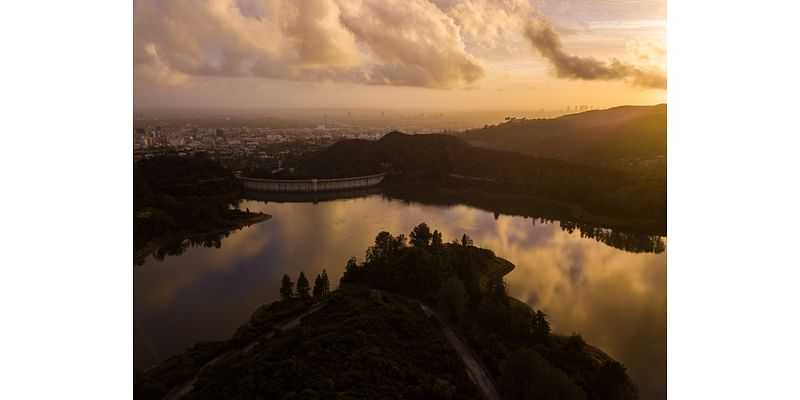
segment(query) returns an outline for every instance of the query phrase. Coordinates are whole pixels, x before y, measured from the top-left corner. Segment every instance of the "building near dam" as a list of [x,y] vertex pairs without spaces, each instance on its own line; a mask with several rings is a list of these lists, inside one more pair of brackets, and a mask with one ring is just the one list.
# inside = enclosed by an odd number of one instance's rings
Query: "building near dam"
[[237,178],[244,186],[247,190],[271,192],[309,193],[351,190],[370,188],[377,185],[384,179],[385,173],[373,175],[354,177],[331,179],[282,180],[280,179],[266,179],[237,176]]

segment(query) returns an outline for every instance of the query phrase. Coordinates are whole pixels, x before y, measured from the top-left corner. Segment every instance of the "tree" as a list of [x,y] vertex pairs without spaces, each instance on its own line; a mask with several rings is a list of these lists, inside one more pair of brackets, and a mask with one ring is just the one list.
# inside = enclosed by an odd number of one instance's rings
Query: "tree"
[[549,336],[551,330],[547,316],[543,311],[539,310],[534,313],[533,326],[533,332],[536,337],[540,339],[547,339]]
[[575,382],[561,370],[552,366],[534,350],[523,349],[509,354],[507,358],[500,363],[500,376],[497,382],[500,391],[504,398],[516,400],[535,399],[585,399],[586,395]]
[[474,245],[472,240],[468,235],[464,234],[463,233],[461,241],[461,245],[465,247]]
[[344,273],[340,279],[340,283],[350,283],[358,281],[362,277],[363,273],[363,269],[358,263],[355,257],[352,257],[347,261]]
[[459,319],[463,313],[466,304],[465,289],[461,280],[456,277],[452,277],[444,282],[438,294],[438,299],[439,305],[449,317],[455,320]]
[[292,298],[294,294],[293,293],[293,283],[287,274],[284,274],[282,281],[282,285],[280,291],[281,298],[284,300],[288,300]]
[[315,279],[315,281],[313,289],[313,297],[316,299],[320,298],[323,296],[322,279],[320,274],[318,274]]
[[502,277],[494,277],[489,283],[488,288],[490,297],[499,302],[506,304],[508,303],[508,286]]
[[396,237],[392,236],[389,232],[383,231],[376,236],[374,245],[368,248],[366,255],[366,262],[369,263],[379,260],[389,255],[395,254],[400,250],[406,246],[406,240],[404,235],[400,235]]
[[310,298],[309,293],[310,289],[309,282],[302,271],[301,271],[296,284],[298,297],[305,298]]
[[321,276],[322,292],[322,296],[327,296],[330,292],[330,284],[329,279],[327,273],[325,269],[324,268]]
[[429,245],[432,239],[432,235],[430,230],[426,223],[424,222],[414,227],[410,235],[410,243],[414,246],[421,247],[425,247]]
[[598,370],[594,380],[594,384],[590,393],[595,398],[614,399],[623,399],[636,398],[636,389],[631,383],[624,366],[620,363],[613,360],[605,361]]
[[439,247],[443,245],[442,234],[438,230],[434,230],[432,237],[431,245],[437,247]]

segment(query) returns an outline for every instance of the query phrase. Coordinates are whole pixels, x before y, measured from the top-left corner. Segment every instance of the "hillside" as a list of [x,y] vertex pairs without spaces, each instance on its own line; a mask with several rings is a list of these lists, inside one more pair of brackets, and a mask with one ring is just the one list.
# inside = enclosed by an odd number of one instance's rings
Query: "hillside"
[[494,150],[472,146],[461,138],[441,134],[409,135],[398,132],[391,132],[378,141],[352,140],[341,141],[321,151],[309,154],[297,164],[294,173],[282,178],[329,178],[370,174],[385,171],[390,173],[387,183],[435,182],[439,185],[460,190],[484,191],[496,193],[530,195],[564,204],[575,209],[572,217],[585,218],[592,215],[609,217],[649,219],[665,226],[666,204],[666,180],[664,176],[544,158],[508,151]]
[[[282,301],[263,306],[228,341],[202,343],[147,370],[134,373],[134,399],[222,399],[233,398],[296,399],[360,399],[365,398],[444,399],[502,398],[507,399],[636,399],[636,390],[622,365],[574,335],[567,337],[551,334],[547,315],[509,296],[503,277],[515,267],[489,250],[473,247],[465,234],[460,242],[444,243],[440,234],[421,223],[407,237],[380,232],[361,263],[351,258],[338,290],[314,297],[294,295],[291,284]],[[484,379],[473,379],[477,370]]]
[[652,106],[623,106],[602,110],[596,110],[549,119],[513,119],[501,124],[468,131],[459,136],[475,145],[502,150],[511,150],[531,155],[589,164],[621,168],[643,168],[652,167],[666,160],[667,104],[660,104]]
[[185,248],[184,239],[188,239],[188,245],[210,243],[219,240],[219,235],[228,231],[268,219],[268,215],[238,209],[240,185],[232,173],[204,154],[182,157],[170,155],[137,161],[134,165],[134,211],[133,215],[134,235],[134,263],[141,264],[151,253],[160,259],[166,254],[180,254]]

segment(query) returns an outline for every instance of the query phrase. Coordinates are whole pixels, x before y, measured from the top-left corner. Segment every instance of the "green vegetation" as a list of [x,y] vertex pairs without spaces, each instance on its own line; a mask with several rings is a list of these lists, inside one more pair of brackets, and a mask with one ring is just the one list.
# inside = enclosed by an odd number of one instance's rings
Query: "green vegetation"
[[587,165],[512,152],[476,147],[457,137],[437,134],[421,135],[408,135],[393,131],[377,141],[351,140],[340,141],[322,151],[308,154],[286,178],[326,178],[365,175],[384,171],[389,173],[385,183],[403,185],[427,182],[436,186],[465,191],[497,193],[505,196],[528,195],[555,202],[574,209],[573,214],[583,217],[596,216],[642,219],[666,226],[666,175],[637,170],[624,170],[596,165]]
[[[183,399],[364,399],[393,398],[416,399],[479,399],[477,390],[466,373],[457,354],[453,351],[438,326],[426,317],[417,305],[402,297],[376,292],[360,285],[336,290],[322,300],[314,300],[295,297],[260,308],[249,322],[231,340],[200,353],[200,345],[147,371],[134,375],[134,399],[160,399],[173,388],[189,380],[199,372],[198,367],[229,350],[243,347],[261,334],[276,332],[271,338],[258,340],[253,348],[247,351],[234,351],[209,366],[200,373],[192,391]],[[299,315],[298,309],[307,310],[315,305],[322,306],[319,310],[308,315],[298,327],[281,332],[273,330],[280,318],[286,319]]]
[[288,275],[284,274],[282,281],[282,285],[280,291],[281,299],[288,300],[294,297],[293,283]]
[[199,372],[203,366],[215,358],[225,353],[241,347],[274,330],[276,326],[283,321],[293,318],[303,313],[309,306],[310,302],[295,301],[277,302],[258,308],[253,314],[248,322],[237,330],[229,341],[201,342],[184,352],[177,354],[158,364],[144,371],[134,370],[134,399],[161,399],[173,388],[189,380]]
[[223,359],[201,373],[193,391],[185,399],[260,398],[297,399],[369,399],[390,398],[421,399],[469,399],[478,398],[475,388],[456,355],[438,328],[419,311],[419,307],[400,297],[372,292],[366,288],[358,286],[338,290],[331,295],[320,310],[307,316],[300,326],[260,342],[252,350]]
[[351,260],[341,281],[343,286],[363,285],[403,294],[436,305],[437,310],[470,342],[494,376],[502,396],[511,399],[626,399],[636,397],[636,391],[622,365],[603,355],[599,357],[577,336],[565,339],[551,334],[547,316],[541,310],[535,311],[525,304],[507,295],[507,286],[502,277],[513,269],[513,264],[496,256],[489,250],[474,247],[470,238],[465,233],[459,242],[435,246],[418,239],[431,229],[423,223],[411,231],[412,246],[407,246],[403,234],[396,237],[386,232],[381,232],[367,251],[365,261],[361,263]]
[[327,296],[330,292],[330,286],[329,279],[327,273],[324,268],[322,274],[318,274],[315,280],[313,291],[313,297],[316,299],[321,298]]
[[297,296],[303,299],[307,299],[310,297],[309,292],[310,291],[309,282],[302,271],[301,271],[296,284],[296,290]]
[[[587,344],[578,334],[567,337],[551,334],[548,316],[509,296],[503,276],[514,268],[513,264],[494,255],[491,250],[474,247],[466,234],[450,243],[442,243],[441,234],[422,223],[409,234],[411,245],[404,236],[381,232],[367,251],[363,262],[350,258],[338,290],[325,294],[327,274],[317,276],[312,296],[302,295],[304,272],[297,280],[296,289],[287,275],[282,279],[281,301],[259,308],[248,322],[227,342],[200,345],[134,376],[135,399],[158,398],[196,376],[194,387],[184,399],[259,398],[306,399],[404,398],[411,399],[479,399],[479,391],[466,373],[463,362],[447,340],[437,319],[425,315],[418,302],[430,305],[458,335],[466,339],[494,379],[503,399],[632,399],[638,396],[623,366]],[[285,322],[300,317],[299,322],[291,326]]]
[[551,223],[556,223],[565,231],[572,233],[577,231],[583,237],[592,238],[607,245],[630,252],[640,252],[661,253],[667,248],[662,236],[666,236],[666,225],[664,221],[652,221],[630,218],[593,217],[585,215],[575,214],[571,207],[527,195],[510,195],[480,191],[453,190],[427,183],[416,184],[382,184],[381,192],[390,199],[398,199],[408,203],[419,203],[429,205],[446,205],[461,204],[491,212],[498,218],[501,214],[528,218],[533,225]]
[[204,154],[184,157],[166,156],[139,161],[134,164],[134,261],[140,264],[147,255],[155,253],[162,257],[166,254],[179,254],[189,245],[218,245],[220,236],[228,231],[268,219],[269,215],[238,210],[240,187],[233,174]]

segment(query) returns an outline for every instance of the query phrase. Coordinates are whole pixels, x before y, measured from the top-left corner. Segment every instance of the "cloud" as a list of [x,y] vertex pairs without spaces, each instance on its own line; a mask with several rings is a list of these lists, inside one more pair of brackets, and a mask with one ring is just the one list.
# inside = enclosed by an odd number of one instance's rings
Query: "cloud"
[[140,63],[137,74],[145,79],[165,86],[184,87],[190,86],[189,81],[189,77],[185,74],[172,69],[161,59],[155,46],[151,44],[146,46],[137,53],[136,59],[140,60]]
[[289,80],[321,81],[326,80],[377,85],[392,85],[449,88],[472,83],[483,77],[484,70],[479,60],[467,52],[456,25],[451,18],[427,0],[367,0],[355,1],[321,0],[211,0],[204,2],[188,0],[155,1],[141,0],[134,2],[134,71],[137,78],[165,85],[184,85],[188,76],[256,77]]
[[528,0],[433,0],[439,9],[453,19],[459,28],[461,34],[469,48],[484,55],[510,56],[519,53],[524,22],[535,11]]
[[[294,81],[326,81],[373,85],[385,85],[436,88],[471,88],[487,75],[487,68],[494,70],[504,63],[527,57],[522,49],[532,44],[554,66],[559,77],[570,79],[603,80],[624,80],[639,86],[665,88],[666,74],[656,67],[636,66],[613,59],[608,64],[592,58],[577,57],[564,52],[558,35],[549,22],[545,21],[528,0],[172,0],[134,0],[134,74],[137,82],[149,82],[161,86],[189,87],[203,82],[203,77],[248,77]],[[648,62],[660,49],[645,42],[632,42],[629,46],[637,61]]]
[[639,67],[632,64],[621,62],[615,58],[608,62],[603,62],[591,57],[581,57],[568,54],[563,50],[560,38],[550,23],[542,19],[535,19],[527,24],[525,28],[525,34],[532,44],[539,52],[545,58],[552,64],[558,77],[570,79],[593,80],[625,80],[634,85],[651,88],[666,89],[666,75],[664,71],[656,67]]

